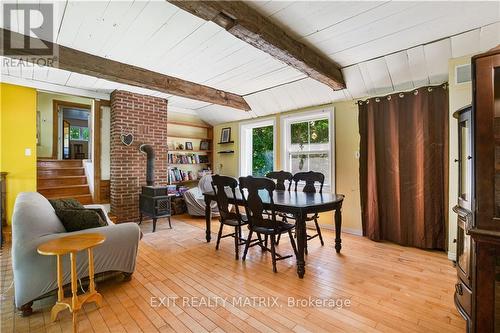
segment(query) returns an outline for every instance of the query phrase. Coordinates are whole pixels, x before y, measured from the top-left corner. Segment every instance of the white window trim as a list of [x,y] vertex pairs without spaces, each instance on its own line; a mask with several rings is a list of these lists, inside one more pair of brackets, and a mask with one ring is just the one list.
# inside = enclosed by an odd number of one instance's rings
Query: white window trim
[[331,169],[330,172],[330,184],[325,184],[327,191],[336,192],[335,153],[335,111],[333,106],[306,112],[303,112],[282,116],[280,124],[281,132],[281,159],[282,169],[285,170],[290,171],[290,167],[288,157],[287,143],[290,136],[290,124],[296,122],[312,120],[321,117],[327,117],[329,121],[329,128],[330,148],[329,161]]
[[276,118],[269,118],[265,119],[256,121],[247,121],[239,123],[239,153],[240,155],[238,159],[238,170],[239,176],[246,176],[252,173],[246,170],[250,159],[251,159],[251,155],[247,154],[248,150],[247,143],[249,139],[242,136],[248,135],[248,130],[255,128],[268,126],[273,125],[273,169],[276,170],[277,166],[277,146],[278,142],[277,137]]

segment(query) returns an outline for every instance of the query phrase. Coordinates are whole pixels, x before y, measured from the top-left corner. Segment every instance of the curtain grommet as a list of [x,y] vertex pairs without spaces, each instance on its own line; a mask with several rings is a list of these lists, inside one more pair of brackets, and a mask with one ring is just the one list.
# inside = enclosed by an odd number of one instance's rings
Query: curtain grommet
[[377,103],[380,102],[380,98],[376,98],[375,100]]
[[399,96],[401,98],[403,98],[405,96],[404,93],[399,93],[398,97]]
[[388,97],[387,95],[387,100],[389,100],[390,101],[392,97],[391,96],[390,94]]
[[418,94],[418,90],[416,90],[412,93],[416,96]]

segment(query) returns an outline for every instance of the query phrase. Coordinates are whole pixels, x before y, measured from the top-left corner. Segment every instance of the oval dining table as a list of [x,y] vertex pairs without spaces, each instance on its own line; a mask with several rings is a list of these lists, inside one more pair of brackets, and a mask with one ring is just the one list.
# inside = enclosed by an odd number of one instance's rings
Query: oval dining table
[[[274,207],[277,212],[286,213],[294,215],[296,223],[297,249],[297,273],[300,278],[303,278],[305,273],[305,265],[306,229],[306,218],[308,214],[320,213],[330,211],[335,211],[335,249],[338,254],[341,249],[341,228],[342,220],[341,209],[345,195],[332,193],[308,193],[300,192],[275,190],[273,194]],[[210,243],[211,237],[211,220],[212,216],[211,209],[211,202],[216,200],[215,196],[213,192],[203,192],[205,202],[206,234],[206,241]],[[234,199],[231,192],[226,192],[230,203],[243,206],[243,201],[238,191]],[[270,198],[267,191],[260,191],[259,194],[262,200],[265,209],[270,209]]]

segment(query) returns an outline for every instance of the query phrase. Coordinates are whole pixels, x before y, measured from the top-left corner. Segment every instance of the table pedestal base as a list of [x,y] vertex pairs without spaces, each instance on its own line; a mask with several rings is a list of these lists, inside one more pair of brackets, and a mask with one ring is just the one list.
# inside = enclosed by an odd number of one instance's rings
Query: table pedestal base
[[73,316],[76,316],[76,311],[80,310],[82,306],[86,303],[95,302],[97,306],[101,307],[102,303],[102,296],[96,291],[92,292],[88,292],[84,294],[77,296],[76,307],[72,308],[72,297],[65,298],[61,301],[56,302],[56,304],[52,307],[51,314],[51,321],[56,321],[58,313],[66,309],[73,313]]

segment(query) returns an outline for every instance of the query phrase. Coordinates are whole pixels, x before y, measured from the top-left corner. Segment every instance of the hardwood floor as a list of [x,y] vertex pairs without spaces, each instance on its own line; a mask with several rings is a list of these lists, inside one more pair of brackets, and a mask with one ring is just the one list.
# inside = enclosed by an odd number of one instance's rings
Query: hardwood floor
[[[314,240],[309,244],[306,275],[303,281],[296,276],[294,259],[278,261],[278,273],[272,273],[271,255],[255,247],[250,249],[246,262],[234,260],[234,246],[231,238],[222,239],[220,251],[215,251],[215,240],[208,244],[204,240],[204,218],[176,217],[172,218],[173,230],[168,229],[167,221],[160,221],[154,235],[150,221],[141,226],[145,234],[140,246],[136,270],[130,283],[111,279],[97,284],[97,289],[103,296],[103,306],[98,309],[92,304],[85,305],[78,315],[80,332],[289,332],[465,332],[465,323],[455,309],[453,302],[455,271],[443,252],[426,251],[384,243],[376,243],[358,236],[344,234],[342,254],[336,255],[334,248],[334,234],[324,229],[325,247]],[[58,321],[50,323],[50,309],[55,299],[48,299],[35,303],[36,313],[26,319],[14,313],[11,284],[10,251],[4,248],[0,254],[1,273],[0,288],[4,295],[1,300],[1,332],[71,332],[71,317],[68,311],[61,313]],[[326,302],[333,300],[342,302],[343,307],[313,306],[288,306],[288,300],[307,302],[310,297]],[[292,252],[290,245],[284,236],[278,250],[284,255]],[[244,303],[252,301],[269,301],[268,307]],[[218,223],[214,219],[212,230],[217,230]]]

